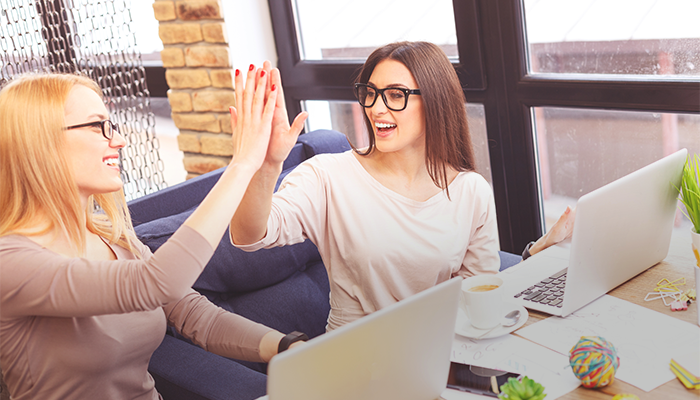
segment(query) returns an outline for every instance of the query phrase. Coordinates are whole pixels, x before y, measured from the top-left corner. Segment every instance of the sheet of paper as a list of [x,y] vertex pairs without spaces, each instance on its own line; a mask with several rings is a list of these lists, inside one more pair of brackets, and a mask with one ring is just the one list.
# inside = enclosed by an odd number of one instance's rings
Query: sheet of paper
[[[568,357],[526,340],[512,335],[507,335],[499,338],[476,340],[455,335],[451,361],[514,372],[527,376],[544,386],[547,399],[555,399],[577,388],[580,383],[573,373],[568,364]],[[445,399],[461,399],[474,398],[454,391],[442,394]]]
[[684,360],[683,366],[690,371],[700,371],[700,327],[611,296],[606,295],[565,318],[551,317],[519,330],[518,335],[549,348],[568,357],[569,352],[582,336],[601,336],[614,345],[621,363],[614,377],[648,392],[670,380],[675,378],[669,367],[670,358]]

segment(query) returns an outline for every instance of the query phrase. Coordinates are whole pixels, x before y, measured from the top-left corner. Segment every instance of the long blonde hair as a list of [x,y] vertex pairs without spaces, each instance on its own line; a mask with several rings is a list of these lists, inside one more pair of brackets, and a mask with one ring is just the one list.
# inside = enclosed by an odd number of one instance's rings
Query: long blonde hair
[[38,235],[49,233],[63,234],[80,254],[85,253],[86,229],[132,251],[133,228],[122,189],[112,193],[89,196],[87,210],[81,205],[76,182],[66,156],[65,125],[65,107],[68,95],[75,85],[82,85],[93,90],[102,98],[102,92],[94,81],[84,76],[64,74],[32,74],[17,78],[5,86],[0,93],[0,237],[11,234]]

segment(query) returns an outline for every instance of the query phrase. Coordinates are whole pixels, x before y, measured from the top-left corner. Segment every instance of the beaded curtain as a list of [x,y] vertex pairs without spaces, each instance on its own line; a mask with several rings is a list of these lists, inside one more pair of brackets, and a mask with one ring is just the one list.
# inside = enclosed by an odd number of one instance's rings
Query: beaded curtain
[[130,0],[0,0],[0,86],[22,73],[33,72],[55,72],[84,74],[98,82],[103,91],[110,118],[118,124],[127,144],[120,152],[121,171],[126,199],[130,200],[166,187],[163,174],[164,165],[159,155],[159,142],[155,135],[155,116],[151,109],[144,67],[135,42],[135,35],[131,28]]

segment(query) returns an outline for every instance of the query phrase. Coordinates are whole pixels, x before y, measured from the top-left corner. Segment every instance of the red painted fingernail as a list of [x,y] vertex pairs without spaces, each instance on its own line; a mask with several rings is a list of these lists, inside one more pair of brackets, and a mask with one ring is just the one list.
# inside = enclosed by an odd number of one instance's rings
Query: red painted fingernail
[[265,71],[263,71],[265,70],[261,71],[260,77],[264,77],[265,75]]
[[276,85],[274,84],[272,84],[271,89],[271,91],[275,91],[276,87]]
[[254,69],[254,65],[252,64],[250,64],[249,69],[249,71],[252,71]]
[[237,68],[235,71],[235,76],[239,76],[240,72],[239,68],[238,70]]

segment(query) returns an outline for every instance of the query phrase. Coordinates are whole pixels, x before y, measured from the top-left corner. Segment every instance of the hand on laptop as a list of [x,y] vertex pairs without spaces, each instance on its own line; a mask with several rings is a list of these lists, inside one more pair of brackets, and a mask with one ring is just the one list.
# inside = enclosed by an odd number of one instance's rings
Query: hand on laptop
[[533,255],[572,236],[574,224],[576,209],[568,206],[565,211],[551,229],[531,246],[529,250],[530,254]]

